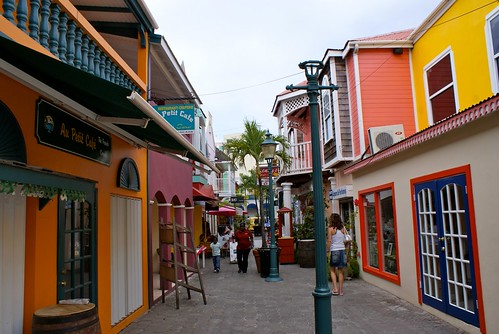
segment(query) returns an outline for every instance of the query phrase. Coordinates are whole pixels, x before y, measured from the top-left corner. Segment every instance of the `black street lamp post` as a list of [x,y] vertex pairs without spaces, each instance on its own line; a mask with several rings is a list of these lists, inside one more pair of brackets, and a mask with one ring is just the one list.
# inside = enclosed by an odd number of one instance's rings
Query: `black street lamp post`
[[299,64],[300,68],[305,70],[306,77],[308,82],[306,86],[297,86],[289,85],[285,88],[292,91],[300,89],[307,90],[307,94],[309,99],[311,126],[312,155],[313,171],[313,188],[315,248],[316,278],[316,287],[313,293],[315,310],[315,333],[322,334],[332,333],[331,292],[328,285],[327,278],[327,271],[326,243],[323,194],[321,148],[320,144],[318,112],[318,100],[319,90],[324,89],[334,90],[339,88],[335,85],[325,86],[318,85],[318,75],[323,66],[322,61],[306,61]]
[[272,136],[267,129],[266,138],[261,145],[263,155],[266,160],[268,165],[269,189],[269,204],[268,208],[269,210],[270,232],[271,236],[270,251],[270,268],[269,275],[264,279],[268,282],[275,282],[282,281],[282,278],[279,276],[277,260],[277,248],[275,238],[274,206],[273,180],[272,173],[272,161],[273,161],[278,143],[272,140]]

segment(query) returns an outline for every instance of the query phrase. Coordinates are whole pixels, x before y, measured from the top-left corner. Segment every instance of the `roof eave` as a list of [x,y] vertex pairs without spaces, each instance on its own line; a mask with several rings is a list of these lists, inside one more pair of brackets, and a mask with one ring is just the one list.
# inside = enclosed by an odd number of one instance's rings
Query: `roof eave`
[[461,127],[494,113],[499,109],[499,94],[498,94],[480,103],[454,115],[407,138],[363,160],[355,162],[344,170],[345,174],[352,174],[374,163],[378,162],[395,155],[447,133]]

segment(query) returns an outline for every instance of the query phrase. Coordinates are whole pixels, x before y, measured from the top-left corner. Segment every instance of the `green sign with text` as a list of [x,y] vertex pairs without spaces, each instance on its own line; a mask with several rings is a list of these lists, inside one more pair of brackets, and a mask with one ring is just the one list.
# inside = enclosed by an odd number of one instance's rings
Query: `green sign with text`
[[195,106],[192,104],[178,104],[176,105],[166,105],[154,106],[153,108],[167,121],[180,133],[186,134],[193,133],[195,128],[194,120],[195,118]]
[[109,135],[71,115],[58,107],[44,100],[39,100],[37,104],[36,115],[36,125],[35,132],[37,140],[41,144],[55,148],[107,165],[111,165],[111,138]]

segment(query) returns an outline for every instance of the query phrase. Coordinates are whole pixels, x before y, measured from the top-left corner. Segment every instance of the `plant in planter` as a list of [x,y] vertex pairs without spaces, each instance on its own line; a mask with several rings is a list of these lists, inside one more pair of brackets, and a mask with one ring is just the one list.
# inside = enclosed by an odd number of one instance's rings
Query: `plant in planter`
[[347,250],[347,277],[354,278],[359,278],[360,267],[357,258],[358,246],[355,239],[355,222],[358,212],[358,200],[354,200],[354,210],[350,212],[346,222],[345,227],[353,237]]
[[297,224],[293,225],[293,235],[296,240],[300,240],[313,239],[315,238],[314,217],[314,210],[313,206],[305,208],[303,215],[304,220],[302,224]]
[[293,234],[297,243],[296,253],[297,257],[297,263],[302,267],[307,268],[311,268],[315,267],[315,244],[314,211],[314,206],[309,206],[305,208],[303,216],[304,220],[302,224],[295,224],[293,227]]
[[[303,211],[303,223],[293,225],[293,234],[297,243],[296,252],[296,257],[297,261],[300,265],[300,267],[311,268],[315,267],[315,226],[314,215],[313,196],[313,192],[309,192],[306,196],[305,203],[307,204]],[[326,201],[324,198],[324,209],[329,208]],[[322,194],[326,194],[326,190],[323,186]]]

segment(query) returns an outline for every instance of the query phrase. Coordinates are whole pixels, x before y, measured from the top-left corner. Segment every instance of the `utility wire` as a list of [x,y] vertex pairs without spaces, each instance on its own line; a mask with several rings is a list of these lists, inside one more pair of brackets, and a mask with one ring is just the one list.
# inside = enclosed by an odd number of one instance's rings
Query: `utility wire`
[[[261,86],[284,79],[298,75],[303,74],[303,72],[299,72],[292,74],[276,79],[257,84],[242,87],[229,90],[208,93],[202,94],[197,94],[200,96],[210,96],[224,94],[239,91]],[[433,25],[427,29],[423,30],[423,34],[427,32],[430,29],[439,26],[443,25],[457,19],[493,4],[499,2],[499,0],[494,0],[482,6],[476,8],[464,13],[457,16],[449,19],[438,24]],[[391,57],[387,58],[382,64],[369,75],[365,77],[362,81],[364,81],[379,70]],[[398,41],[392,41],[382,45],[378,46],[378,48],[383,48],[388,46],[393,43]],[[412,41],[406,40],[408,44]]]
[[274,82],[291,77],[298,75],[303,74],[303,72],[298,72],[293,74],[289,75],[276,79],[261,83],[252,85],[224,91],[209,93],[203,94],[199,94],[200,96],[204,96],[215,95],[233,92],[243,90],[260,86],[268,84]]

